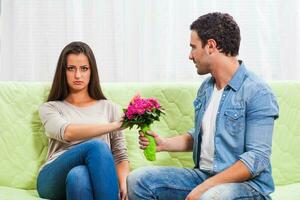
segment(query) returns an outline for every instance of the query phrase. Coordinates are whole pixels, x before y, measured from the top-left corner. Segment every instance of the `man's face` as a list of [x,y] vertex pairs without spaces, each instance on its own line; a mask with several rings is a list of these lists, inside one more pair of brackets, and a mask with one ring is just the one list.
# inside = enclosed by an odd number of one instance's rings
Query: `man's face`
[[209,62],[209,55],[207,51],[206,46],[204,47],[202,47],[202,43],[198,36],[197,32],[196,31],[192,31],[191,34],[191,38],[190,43],[191,49],[192,47],[189,57],[189,59],[193,61],[197,69],[197,73],[200,75],[204,75],[205,74],[210,73],[209,66],[210,66],[208,60]]

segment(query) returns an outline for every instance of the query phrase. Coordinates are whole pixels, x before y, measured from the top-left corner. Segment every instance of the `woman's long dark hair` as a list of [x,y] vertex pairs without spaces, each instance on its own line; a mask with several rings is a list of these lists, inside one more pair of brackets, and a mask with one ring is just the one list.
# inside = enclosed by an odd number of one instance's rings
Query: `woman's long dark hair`
[[93,53],[90,47],[86,44],[82,42],[78,41],[79,42],[73,42],[67,45],[62,51],[59,57],[53,81],[49,95],[47,101],[54,101],[58,100],[63,101],[69,94],[69,88],[67,82],[66,74],[67,60],[67,56],[70,54],[84,54],[88,58],[91,71],[89,84],[88,85],[88,92],[91,98],[98,100],[106,99],[101,89],[98,73],[96,61]]

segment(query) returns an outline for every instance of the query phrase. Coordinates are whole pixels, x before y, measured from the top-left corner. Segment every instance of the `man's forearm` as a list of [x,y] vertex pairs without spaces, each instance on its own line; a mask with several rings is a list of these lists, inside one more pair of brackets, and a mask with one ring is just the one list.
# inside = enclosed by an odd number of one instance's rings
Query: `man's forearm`
[[192,151],[193,147],[193,139],[191,135],[186,133],[185,134],[169,138],[164,138],[163,147],[162,151],[177,152],[179,152]]
[[250,179],[251,177],[249,170],[243,162],[239,160],[240,161],[238,161],[230,167],[214,176],[208,179],[202,183],[203,186],[208,189],[217,185],[227,183],[236,183],[245,181]]
[[251,178],[251,175],[248,169],[245,164],[241,161],[238,161],[230,167],[216,175],[206,180],[193,189],[188,195],[185,200],[198,199],[207,191],[211,188],[218,185],[228,183],[236,183],[245,181]]

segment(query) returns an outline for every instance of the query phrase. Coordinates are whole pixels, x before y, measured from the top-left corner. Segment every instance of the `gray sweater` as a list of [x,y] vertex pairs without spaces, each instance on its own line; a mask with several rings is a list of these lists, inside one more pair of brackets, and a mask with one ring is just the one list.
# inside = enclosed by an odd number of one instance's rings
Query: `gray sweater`
[[[70,124],[96,124],[107,123],[115,121],[120,120],[121,115],[120,115],[118,106],[110,101],[106,100],[99,100],[94,104],[90,106],[84,107],[78,107],[71,104],[66,101],[53,101],[47,102],[41,105],[39,111],[40,117],[43,124],[45,128],[47,137],[49,138],[49,145],[48,150],[47,161],[45,165],[53,161],[60,155],[77,144],[84,141],[77,141],[69,142],[64,139],[64,132],[66,127]],[[102,135],[94,138],[102,140],[107,143],[111,150],[115,160],[116,164],[124,160],[128,160],[127,149],[125,143],[125,138],[122,131],[118,131]]]

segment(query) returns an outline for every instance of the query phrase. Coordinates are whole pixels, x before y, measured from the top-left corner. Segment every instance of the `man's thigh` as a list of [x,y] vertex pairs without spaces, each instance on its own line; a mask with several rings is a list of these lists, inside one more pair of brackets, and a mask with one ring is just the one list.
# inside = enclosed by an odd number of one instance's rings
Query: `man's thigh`
[[165,200],[163,199],[181,200],[185,198],[189,193],[193,189],[198,185],[202,183],[207,177],[207,175],[197,169],[180,168],[172,167],[144,167],[133,171],[129,176],[128,180],[128,184],[129,196],[133,199],[156,199]]

